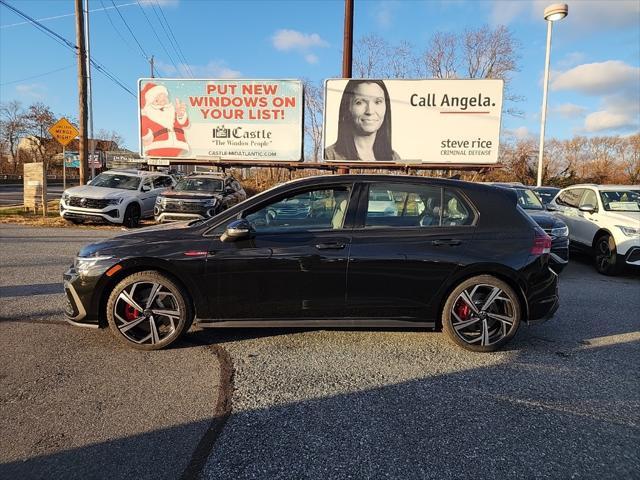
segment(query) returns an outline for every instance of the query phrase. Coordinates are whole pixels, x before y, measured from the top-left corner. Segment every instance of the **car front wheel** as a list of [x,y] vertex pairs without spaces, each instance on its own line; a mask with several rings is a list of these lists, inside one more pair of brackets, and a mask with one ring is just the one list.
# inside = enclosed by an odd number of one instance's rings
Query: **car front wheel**
[[135,202],[127,206],[124,214],[123,223],[125,227],[129,228],[133,228],[137,227],[140,221],[141,213],[140,208]]
[[114,287],[107,302],[107,317],[110,329],[118,339],[133,348],[143,350],[156,350],[166,347],[175,341],[190,327],[193,317],[187,296],[183,289],[167,276],[155,271],[143,271],[127,276]]
[[614,275],[618,273],[620,269],[620,263],[618,260],[617,250],[614,238],[608,234],[603,234],[595,241],[595,265],[598,272],[605,275]]
[[519,299],[516,293],[508,284],[490,275],[480,275],[468,279],[459,284],[449,295],[445,304],[442,315],[443,331],[457,345],[469,350],[479,352],[490,352],[496,350],[506,343],[515,335],[521,320],[521,308]]

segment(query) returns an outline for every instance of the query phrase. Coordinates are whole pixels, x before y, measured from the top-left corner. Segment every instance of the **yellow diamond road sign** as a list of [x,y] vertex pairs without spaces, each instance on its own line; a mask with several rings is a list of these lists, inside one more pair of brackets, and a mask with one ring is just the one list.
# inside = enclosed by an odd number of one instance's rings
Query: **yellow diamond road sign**
[[67,145],[79,135],[79,131],[65,118],[62,118],[48,129],[49,133],[63,146]]

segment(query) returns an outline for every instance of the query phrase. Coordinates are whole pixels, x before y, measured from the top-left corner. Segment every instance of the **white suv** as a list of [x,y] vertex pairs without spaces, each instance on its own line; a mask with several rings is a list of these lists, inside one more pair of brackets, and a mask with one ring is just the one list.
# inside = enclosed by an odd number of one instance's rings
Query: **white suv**
[[74,187],[65,190],[60,201],[60,216],[76,224],[88,219],[124,225],[131,228],[137,226],[141,218],[153,217],[154,204],[158,195],[175,184],[174,179],[169,175],[156,172],[151,172],[131,170],[110,170],[100,174],[86,185]]
[[597,271],[609,275],[616,274],[624,264],[640,266],[640,186],[608,185],[577,185],[561,190],[549,204],[550,210],[555,210],[555,214],[567,223],[572,245],[594,253]]

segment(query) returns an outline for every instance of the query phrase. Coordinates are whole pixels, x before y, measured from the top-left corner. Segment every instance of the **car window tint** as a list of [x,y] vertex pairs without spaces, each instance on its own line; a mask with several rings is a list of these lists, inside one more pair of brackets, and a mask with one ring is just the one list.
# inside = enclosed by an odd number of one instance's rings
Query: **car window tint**
[[166,188],[171,186],[172,185],[172,181],[170,177],[166,176],[161,176],[153,179],[153,188]]
[[570,189],[561,193],[558,197],[556,201],[558,204],[575,208],[578,208],[580,199],[585,189]]
[[295,230],[339,229],[343,226],[349,195],[349,189],[345,186],[328,188],[302,192],[261,205],[257,209],[247,212],[245,217],[252,225],[256,232],[273,232]]
[[472,210],[465,200],[457,193],[450,190],[445,189],[442,218],[441,226],[463,226],[473,224],[474,219],[474,215]]
[[595,193],[593,190],[587,189],[580,203],[580,207],[589,205],[595,207],[597,207],[597,198]]
[[442,189],[437,187],[407,184],[379,185],[375,183],[369,187],[369,192],[365,222],[365,228],[388,227],[419,227],[438,226],[440,222]]

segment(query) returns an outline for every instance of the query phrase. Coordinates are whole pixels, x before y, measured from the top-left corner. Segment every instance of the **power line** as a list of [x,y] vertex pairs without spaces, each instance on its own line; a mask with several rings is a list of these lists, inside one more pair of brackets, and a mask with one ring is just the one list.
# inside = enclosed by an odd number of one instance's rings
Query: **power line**
[[149,60],[149,57],[144,50],[141,45],[137,38],[131,29],[118,8],[116,7],[115,3],[111,0],[112,5],[115,7],[121,19],[129,31],[129,32],[134,39],[141,51],[145,59]]
[[74,66],[73,64],[64,67],[47,72],[37,75],[28,77],[18,80],[7,82],[0,84],[0,86],[4,86],[29,80],[41,77],[55,73],[64,70],[68,69]]
[[[10,5],[4,0],[0,0],[0,3],[31,23],[37,28],[55,40],[62,45],[73,50],[77,55],[78,53],[79,47],[71,42],[18,9]],[[102,65],[93,59],[91,59],[91,64],[104,75],[126,91],[136,98],[136,94],[124,85],[116,76],[111,73]]]
[[167,28],[164,27],[162,19],[159,18],[156,8],[152,3],[152,7],[156,16],[168,39],[172,47],[181,61],[185,69],[192,78],[194,77],[193,73],[190,68],[174,35],[170,25],[168,22],[159,2],[156,0],[155,2],[163,18]]
[[[107,10],[107,7],[105,7],[104,2],[100,0],[100,6],[101,4],[104,10],[104,13],[106,13],[109,20],[109,22],[122,41],[132,52],[136,51],[131,45],[122,35],[111,18],[111,16]],[[143,57],[146,61],[147,60],[143,55],[142,59]],[[108,7],[111,8],[113,7]]]
[[168,57],[170,61],[176,70],[176,71],[180,71],[176,63],[173,59],[173,58],[166,48],[161,40],[143,8],[138,1],[138,6],[139,6],[146,20],[159,43],[162,48]]
[[[48,17],[38,19],[36,20],[40,22],[52,20],[69,17],[75,16],[75,13],[69,13],[71,14],[66,14]],[[1,29],[24,25],[28,25],[30,22],[26,22],[22,22],[11,24],[4,25],[0,26],[0,30]],[[99,9],[89,10],[89,13],[99,12],[103,10],[113,9],[115,7],[104,7],[103,9]],[[132,3],[121,4],[117,7],[122,7],[136,5],[136,1]]]

